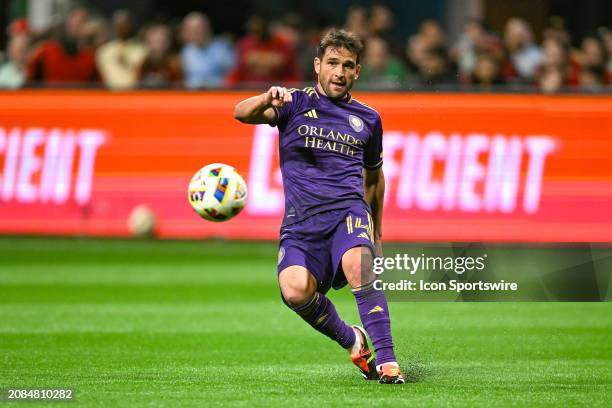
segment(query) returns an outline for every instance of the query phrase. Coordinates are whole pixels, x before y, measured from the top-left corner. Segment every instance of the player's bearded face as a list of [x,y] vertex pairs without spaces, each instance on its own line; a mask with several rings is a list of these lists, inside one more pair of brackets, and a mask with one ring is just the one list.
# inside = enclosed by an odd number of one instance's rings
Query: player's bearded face
[[357,62],[355,54],[345,48],[338,48],[328,47],[325,52],[322,59],[315,58],[314,65],[315,71],[318,76],[318,82],[324,93],[331,99],[340,99],[344,97],[352,87],[359,74],[361,67]]

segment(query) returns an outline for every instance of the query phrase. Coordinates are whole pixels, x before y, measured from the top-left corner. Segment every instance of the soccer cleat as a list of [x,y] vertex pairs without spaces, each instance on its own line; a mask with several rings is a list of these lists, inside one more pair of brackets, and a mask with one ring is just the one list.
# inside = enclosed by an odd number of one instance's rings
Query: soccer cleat
[[394,363],[385,363],[380,366],[380,370],[378,370],[379,380],[380,384],[404,384],[405,380],[401,373],[398,365]]
[[360,343],[359,349],[354,352],[349,348],[349,352],[351,360],[359,369],[365,380],[374,380],[379,378],[376,369],[374,356],[370,350],[367,341],[367,337],[364,329],[360,326],[354,325],[352,327],[355,332],[357,339]]

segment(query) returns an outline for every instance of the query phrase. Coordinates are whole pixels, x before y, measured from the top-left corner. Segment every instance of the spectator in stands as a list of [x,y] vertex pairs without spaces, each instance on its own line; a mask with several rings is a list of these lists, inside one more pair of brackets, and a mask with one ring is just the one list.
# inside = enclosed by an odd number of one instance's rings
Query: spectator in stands
[[28,54],[29,40],[28,34],[24,33],[19,33],[11,36],[8,42],[7,49],[7,61],[0,65],[0,88],[4,88],[13,89],[20,88],[25,84],[26,78],[26,66]]
[[238,62],[235,70],[231,72],[228,78],[228,83],[232,85],[241,84],[250,84],[259,86],[281,82],[285,84],[295,83],[301,79],[297,67],[297,60],[295,50],[286,40],[272,34],[267,20],[259,16],[252,16],[247,23],[248,35],[239,41],[238,48]]
[[465,83],[472,82],[472,75],[476,67],[480,54],[487,54],[485,59],[492,58],[496,59],[495,64],[503,59],[503,53],[500,41],[493,35],[487,32],[482,23],[478,20],[472,19],[467,22],[462,33],[450,52],[452,58],[456,63],[460,80]]
[[370,35],[379,37],[386,41],[391,54],[401,58],[402,52],[401,44],[398,42],[393,33],[395,22],[393,14],[388,6],[379,3],[371,6],[370,10],[369,27]]
[[425,20],[420,26],[418,33],[409,37],[406,46],[406,54],[407,64],[410,71],[418,76],[419,82],[423,85],[439,85],[443,83],[455,83],[456,79],[451,72],[451,62],[448,57],[445,42],[444,33],[439,23],[433,20]]
[[130,89],[136,87],[139,81],[139,69],[146,54],[146,50],[143,44],[139,41],[132,37],[133,33],[132,17],[127,10],[118,10],[113,14],[112,21],[112,26],[114,33],[114,39],[106,44],[101,46],[97,52],[97,65],[104,84],[111,89]]
[[146,88],[161,88],[180,85],[182,84],[183,76],[180,58],[171,51],[172,39],[169,27],[163,24],[155,24],[145,29],[145,45],[147,53],[140,67],[139,72],[140,86]]
[[73,84],[80,84],[98,81],[98,76],[96,68],[94,51],[83,42],[84,27],[89,17],[88,11],[82,8],[78,8],[69,13],[61,33],[53,38],[44,42],[34,51],[27,68],[27,77],[29,82],[42,85]]
[[344,29],[348,31],[352,32],[358,35],[363,39],[367,38],[369,35],[369,23],[367,11],[363,6],[357,5],[353,5],[348,9],[347,14],[345,20]]
[[99,48],[110,40],[110,37],[108,23],[106,19],[101,17],[95,17],[90,19],[84,24],[82,32],[83,42],[86,47],[91,47],[96,53]]
[[185,86],[190,89],[209,87],[220,87],[224,82],[226,76],[235,67],[236,59],[232,44],[228,40],[218,37],[213,37],[210,21],[207,16],[199,12],[192,12],[183,19],[181,30],[181,34],[184,45],[181,51],[181,60],[185,78]]
[[427,51],[425,43],[420,35],[416,34],[409,37],[406,42],[405,57],[407,62],[407,66],[410,72],[414,74],[418,74],[420,70],[420,67]]
[[10,37],[17,34],[28,34],[30,30],[29,29],[29,25],[26,18],[17,18],[10,23],[7,28],[7,33]]
[[542,52],[538,46],[533,42],[533,35],[531,29],[525,21],[519,18],[511,18],[506,23],[504,35],[504,42],[508,55],[509,60],[504,71],[506,79],[511,80],[515,80],[528,83],[535,78],[536,70],[542,59]]
[[582,68],[580,72],[579,79],[580,89],[584,91],[592,92],[601,91],[604,85],[605,72],[601,68],[587,67]]
[[504,80],[501,74],[501,67],[497,58],[489,53],[480,53],[477,58],[473,71],[471,74],[471,83],[475,85],[482,90],[491,90],[496,86],[504,85]]
[[568,45],[570,44],[570,35],[566,27],[566,23],[564,18],[558,15],[554,15],[549,18],[549,26],[543,30],[543,39],[554,38],[558,40],[563,44]]
[[582,69],[584,73],[581,77],[580,83],[583,88],[591,91],[599,89],[604,85],[611,83],[612,75],[612,70],[609,71],[611,61],[608,55],[605,44],[603,39],[597,36],[586,36],[581,43],[581,56],[580,60]]
[[570,58],[569,49],[569,45],[564,37],[560,35],[552,35],[548,34],[542,43],[542,58],[536,70],[536,81],[539,88],[544,94],[553,94],[561,91],[563,87],[571,85],[577,85],[579,77],[577,66]]
[[433,20],[426,20],[420,24],[419,34],[423,41],[427,49],[440,49],[446,47],[445,41],[445,37],[444,32],[441,26],[437,21]]
[[607,56],[606,69],[606,78],[605,83],[612,86],[612,31],[603,27],[599,29],[599,34],[604,44],[605,52]]
[[364,85],[374,86],[380,88],[394,88],[404,85],[407,81],[407,71],[402,61],[398,58],[390,54],[386,41],[379,37],[369,37],[366,42],[364,58],[360,75],[360,83]]
[[307,81],[312,81],[315,77],[313,60],[316,55],[316,49],[320,40],[320,33],[312,27],[304,28],[305,25],[300,15],[296,13],[288,13],[279,20],[273,32],[273,36],[277,36],[289,43],[293,48],[296,54],[298,68],[297,70],[300,74],[302,80]]
[[593,70],[595,72],[601,72],[602,74],[606,71],[607,57],[605,47],[602,41],[596,36],[588,36],[582,39],[579,60],[581,67]]
[[550,66],[552,67],[547,67],[542,71],[538,77],[537,83],[539,88],[543,93],[547,94],[551,94],[556,93],[560,91],[563,85],[563,72],[557,67]]
[[561,75],[562,81],[562,85],[567,86],[576,86],[578,83],[578,75],[579,71],[578,66],[575,62],[570,59],[569,52],[569,47],[564,44],[557,38],[552,37],[545,39],[542,45],[543,55],[542,60],[536,71],[538,76],[551,70],[557,70]]
[[424,52],[422,60],[419,66],[419,78],[421,85],[431,86],[432,85],[447,85],[456,83],[456,79],[450,69],[449,61],[448,61],[445,49],[441,48],[434,48],[432,49],[428,49]]
[[481,23],[476,20],[470,20],[465,25],[462,33],[450,52],[451,57],[456,61],[458,68],[460,77],[469,80],[470,74],[471,76],[477,64],[478,44],[481,38],[485,35],[485,31]]

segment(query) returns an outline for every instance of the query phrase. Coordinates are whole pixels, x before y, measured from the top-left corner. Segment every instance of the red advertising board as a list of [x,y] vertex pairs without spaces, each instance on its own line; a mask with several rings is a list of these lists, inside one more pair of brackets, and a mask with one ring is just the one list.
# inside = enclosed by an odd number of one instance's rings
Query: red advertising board
[[[127,217],[137,205],[147,205],[158,219],[157,233],[162,237],[277,238],[283,208],[282,183],[279,172],[276,129],[266,125],[256,126],[243,125],[232,118],[233,106],[249,93],[173,93],[169,92],[115,93],[100,91],[27,91],[0,94],[0,234],[57,234],[115,236],[128,235]],[[608,242],[612,242],[612,97],[578,96],[486,95],[365,93],[356,97],[377,109],[383,118],[386,186],[383,238],[389,240],[439,241]],[[198,168],[211,162],[223,162],[238,168],[250,187],[248,207],[236,218],[226,223],[210,223],[199,219],[189,206],[186,192],[189,179]]]

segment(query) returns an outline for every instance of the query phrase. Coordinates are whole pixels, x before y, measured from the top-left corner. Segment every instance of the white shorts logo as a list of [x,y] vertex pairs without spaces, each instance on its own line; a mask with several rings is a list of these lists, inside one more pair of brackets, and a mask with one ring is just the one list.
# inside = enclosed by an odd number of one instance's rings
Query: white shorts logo
[[279,249],[278,256],[278,260],[277,265],[280,265],[285,255],[285,249],[286,248],[282,247]]
[[352,128],[357,132],[361,132],[363,130],[364,124],[361,118],[351,114],[350,116],[349,114],[349,123]]

